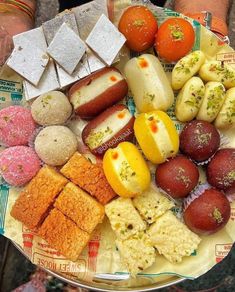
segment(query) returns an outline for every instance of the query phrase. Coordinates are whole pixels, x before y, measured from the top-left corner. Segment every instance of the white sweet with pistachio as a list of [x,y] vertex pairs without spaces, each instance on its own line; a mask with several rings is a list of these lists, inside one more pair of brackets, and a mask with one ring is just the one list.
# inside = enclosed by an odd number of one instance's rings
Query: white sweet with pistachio
[[190,121],[194,119],[196,116],[202,103],[204,97],[205,91],[205,87],[203,81],[198,77],[193,77],[187,81],[179,93],[176,100],[175,111],[176,116],[179,121],[184,122]]
[[172,73],[172,86],[174,90],[178,90],[182,88],[187,81],[197,73],[205,61],[205,56],[203,52],[199,50],[197,50],[187,55],[179,60],[174,67]]
[[156,258],[156,254],[155,250],[153,246],[151,246],[151,243],[147,235],[142,232],[141,232],[137,234],[128,239],[122,241],[118,239],[116,241],[117,248],[118,248],[121,259],[124,266],[132,276],[136,276],[137,273],[142,272],[149,267],[154,263]]
[[201,240],[199,236],[188,229],[186,225],[179,221],[176,217],[171,211],[167,211],[166,213],[157,219],[155,223],[151,225],[151,226],[147,232],[153,245],[156,247],[159,253],[172,263],[180,263],[185,256],[189,256],[197,249],[199,244]]
[[34,119],[39,125],[44,125],[42,126],[51,125],[64,124],[70,116],[72,112],[72,107],[68,99],[65,95],[65,94],[59,91],[51,91],[47,93],[40,96],[36,99],[34,101],[31,106],[31,112]]
[[205,86],[205,94],[200,108],[196,118],[199,120],[207,121],[209,122],[213,122],[217,116],[225,100],[225,88],[221,82],[216,82],[210,81],[212,82],[208,82]]
[[152,188],[150,188],[140,195],[135,197],[133,200],[134,205],[141,215],[142,218],[150,224],[154,223],[157,219],[174,206],[174,203],[171,201],[157,190]]
[[64,165],[77,150],[78,143],[75,134],[68,128],[64,126],[55,125],[46,127],[40,131],[35,140],[35,150],[41,160],[45,163],[52,166],[59,166]]
[[215,121],[215,126],[218,128],[223,128],[221,129],[227,128],[233,125],[234,127],[235,123],[235,88],[230,88],[226,93],[225,101]]
[[205,81],[214,81],[223,83],[226,89],[230,88],[235,87],[235,69],[231,66],[221,61],[209,61],[202,65],[199,72],[200,77]]
[[140,112],[148,112],[154,110],[161,110],[166,111],[173,103],[174,99],[174,95],[170,83],[158,58],[150,54],[144,54],[136,58],[133,58],[126,63],[124,71],[130,89],[133,95],[135,103],[137,107]]
[[114,200],[106,205],[105,208],[105,212],[111,224],[111,226],[115,233],[118,239],[123,240],[127,239],[140,232],[145,230],[146,229],[146,225],[133,205],[132,200],[128,198],[119,198],[115,200]]

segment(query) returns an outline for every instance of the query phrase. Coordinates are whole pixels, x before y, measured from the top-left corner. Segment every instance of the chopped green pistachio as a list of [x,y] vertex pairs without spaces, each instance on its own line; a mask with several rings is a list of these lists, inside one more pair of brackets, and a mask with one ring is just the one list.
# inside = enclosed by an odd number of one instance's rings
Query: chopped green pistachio
[[210,133],[206,133],[198,135],[197,139],[198,139],[199,144],[204,145],[209,144],[207,143],[211,140],[211,136],[212,134]]
[[221,213],[219,209],[218,208],[214,208],[214,210],[212,214],[212,216],[218,224],[222,223],[223,222],[223,218]]
[[209,92],[207,106],[207,113],[209,117],[214,117],[214,116],[220,108],[224,97],[225,92],[223,86],[220,85],[216,87],[215,88],[210,90]]
[[233,182],[235,179],[235,171],[233,170],[234,171],[230,171],[225,178],[225,182],[226,180],[228,184],[234,183]]
[[186,188],[188,188],[191,182],[190,178],[186,175],[185,174],[185,170],[181,167],[179,167],[178,173],[176,177],[176,181],[177,180],[181,182],[185,185]]
[[94,149],[98,147],[103,143],[104,137],[108,134],[112,134],[113,132],[113,130],[109,127],[108,126],[102,131],[91,131],[87,138],[86,139],[86,144],[92,149]]
[[156,97],[155,94],[152,94],[147,92],[146,94],[145,92],[144,99],[147,100],[148,100],[152,102],[155,98]]
[[198,52],[192,52],[190,58],[182,59],[181,62],[180,60],[175,70],[179,72],[181,71],[182,73],[189,74],[191,73],[190,68],[191,68],[197,64],[198,61],[199,63],[199,57]]
[[214,72],[220,77],[222,82],[225,82],[227,80],[235,80],[235,72],[226,66],[221,62],[221,64],[211,64],[209,70],[209,71]]
[[47,95],[41,99],[42,106],[45,108],[47,105],[50,105],[49,101],[53,98],[51,95]]
[[230,123],[234,122],[233,121],[234,116],[235,118],[235,100],[231,100],[229,103],[229,105],[226,110],[226,120]]
[[196,107],[194,108],[199,109],[201,101],[204,95],[203,87],[197,90],[195,88],[192,84],[189,89],[190,93],[189,97],[184,103],[192,107]]
[[184,34],[181,27],[178,25],[169,25],[169,28],[171,32],[171,35],[175,41],[180,41],[184,39]]
[[142,19],[138,19],[134,21],[133,24],[134,26],[138,27],[142,27],[145,23],[146,22]]
[[132,176],[133,178],[136,174],[131,168],[131,167],[127,161],[122,161],[121,166],[121,168],[119,174],[122,180],[125,181],[129,181]]

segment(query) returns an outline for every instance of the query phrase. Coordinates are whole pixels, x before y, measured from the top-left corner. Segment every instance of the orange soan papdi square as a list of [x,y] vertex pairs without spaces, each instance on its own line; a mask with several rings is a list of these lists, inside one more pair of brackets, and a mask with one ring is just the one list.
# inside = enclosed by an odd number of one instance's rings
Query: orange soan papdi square
[[43,223],[39,230],[38,235],[48,242],[49,245],[59,251],[63,255],[67,258],[75,262],[84,248],[87,244],[91,236],[86,232],[80,229],[73,221],[69,219],[62,213],[58,209],[53,209]]
[[65,215],[77,224],[78,227],[87,232],[90,233],[94,230],[97,225],[103,221],[104,215],[104,207],[87,193],[77,186],[72,183],[68,183],[58,197],[55,202],[54,206],[58,209]]
[[60,172],[74,183],[89,193],[96,198],[99,202],[103,204],[107,204],[110,200],[116,196],[116,194],[111,187],[108,182],[105,176],[103,171],[102,166],[98,165],[92,163],[79,153],[77,151],[61,169]]
[[67,183],[67,179],[60,174],[54,169],[48,166],[45,166],[40,169],[38,173],[24,189],[20,194],[13,207],[11,211],[11,216],[20,221],[26,226],[30,229],[34,230],[38,228],[41,224],[47,215],[50,207],[52,206],[56,197]]

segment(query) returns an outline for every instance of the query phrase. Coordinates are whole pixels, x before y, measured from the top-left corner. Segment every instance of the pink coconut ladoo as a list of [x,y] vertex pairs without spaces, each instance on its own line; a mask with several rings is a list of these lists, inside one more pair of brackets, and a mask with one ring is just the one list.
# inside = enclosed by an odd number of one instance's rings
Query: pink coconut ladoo
[[25,108],[21,106],[12,106],[5,108],[0,111],[0,144],[7,147],[21,145],[27,145],[34,132],[36,128],[36,125],[32,117],[30,110]]
[[17,146],[11,147],[6,149],[0,153],[0,173],[6,182],[13,186],[21,186],[25,184],[31,180],[36,174],[40,168],[40,161],[37,155],[34,150],[29,147],[25,146]]

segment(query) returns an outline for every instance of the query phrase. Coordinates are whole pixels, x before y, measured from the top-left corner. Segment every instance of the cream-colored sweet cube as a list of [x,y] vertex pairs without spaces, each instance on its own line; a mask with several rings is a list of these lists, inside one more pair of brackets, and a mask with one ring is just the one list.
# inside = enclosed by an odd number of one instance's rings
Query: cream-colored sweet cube
[[116,240],[116,244],[118,248],[122,262],[125,267],[132,276],[134,276],[138,273],[141,272],[151,266],[155,262],[156,256],[156,252],[151,243],[148,237],[142,232],[141,232],[128,239],[121,241],[123,240]]
[[168,210],[174,207],[174,203],[171,201],[157,190],[150,188],[142,194],[138,196],[133,199],[133,203],[136,208],[139,212],[142,218],[150,224],[156,222],[157,218],[164,214]]
[[146,225],[139,214],[136,210],[133,204],[131,199],[127,198],[118,198],[105,206],[105,212],[109,219],[112,228],[116,234],[117,238],[121,240],[124,240],[146,229]]
[[198,235],[189,230],[184,224],[177,219],[171,211],[169,211],[157,219],[157,220],[150,228],[147,232],[153,245],[157,248],[158,252],[164,256],[168,260],[172,263],[180,263],[185,256],[189,256],[197,249],[201,239],[200,239]]

